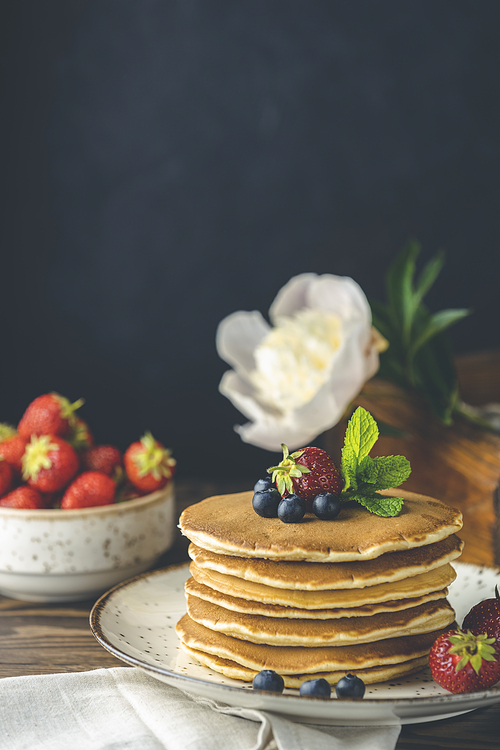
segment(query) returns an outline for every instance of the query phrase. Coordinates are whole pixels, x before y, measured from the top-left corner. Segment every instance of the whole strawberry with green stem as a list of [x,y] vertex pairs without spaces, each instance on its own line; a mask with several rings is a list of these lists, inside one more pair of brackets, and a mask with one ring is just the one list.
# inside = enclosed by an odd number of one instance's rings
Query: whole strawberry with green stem
[[6,494],[10,489],[12,485],[13,479],[13,471],[10,465],[4,460],[0,458],[0,497]]
[[500,679],[500,647],[494,638],[488,638],[486,633],[477,635],[459,630],[453,630],[442,634],[437,638],[432,647],[429,656],[429,664],[433,678],[440,686],[453,693],[465,693],[484,690],[496,684]]
[[87,450],[83,453],[81,458],[84,469],[91,471],[99,471],[104,473],[111,477],[117,482],[121,481],[123,474],[123,460],[121,452],[116,446],[110,445],[97,445]]
[[125,472],[131,484],[144,494],[163,488],[173,476],[175,472],[176,462],[169,449],[167,449],[148,432],[140,440],[133,443],[128,447],[124,455]]
[[87,450],[93,447],[95,442],[93,435],[87,423],[76,414],[70,424],[70,428],[69,432],[65,437],[68,443],[78,452]]
[[39,436],[33,435],[30,442],[26,446],[22,461],[23,469],[23,479],[31,486],[45,493],[57,492],[67,486],[79,469],[79,459],[74,449],[64,440],[60,437],[55,435],[43,435]]
[[47,508],[46,500],[40,492],[34,488],[22,484],[22,486],[18,487],[0,499],[0,506],[19,509],[40,509],[42,510]]
[[22,473],[22,459],[28,441],[19,435],[15,434],[14,435],[6,438],[0,442],[0,457],[10,464],[16,474],[19,475]]
[[68,435],[74,418],[74,412],[84,403],[82,398],[71,404],[69,400],[56,392],[40,395],[29,404],[17,427],[19,435],[28,439],[33,435],[57,435],[64,437]]
[[7,423],[0,423],[0,441],[2,441],[17,434],[16,428],[11,425]]
[[476,634],[485,633],[490,637],[494,637],[500,643],[500,597],[498,585],[495,588],[495,597],[484,600],[473,607],[465,617],[461,628]]
[[65,492],[61,501],[61,509],[65,510],[89,507],[108,505],[114,503],[115,499],[116,484],[112,478],[102,472],[96,471],[87,471],[78,475],[68,487]]
[[329,492],[338,495],[342,488],[342,478],[330,455],[320,448],[314,447],[303,448],[290,454],[288,448],[285,444],[281,444],[283,452],[283,460],[277,465],[267,469],[268,473],[272,473],[272,480],[276,485],[282,497],[292,494],[298,495],[305,500],[307,510],[311,509],[313,499],[320,493]]

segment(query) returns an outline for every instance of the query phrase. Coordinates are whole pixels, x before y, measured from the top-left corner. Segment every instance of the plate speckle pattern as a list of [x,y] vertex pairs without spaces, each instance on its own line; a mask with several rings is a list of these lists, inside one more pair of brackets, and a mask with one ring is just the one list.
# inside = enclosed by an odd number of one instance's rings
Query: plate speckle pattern
[[[148,573],[119,585],[103,596],[95,605],[91,614],[91,629],[101,645],[126,663],[139,667],[158,679],[187,691],[215,699],[228,704],[262,708],[284,714],[292,714],[299,720],[338,724],[384,724],[397,722],[412,723],[442,718],[500,701],[500,685],[478,694],[452,695],[437,685],[427,669],[407,678],[367,686],[364,701],[312,701],[299,698],[298,690],[286,689],[283,694],[262,696],[246,683],[225,677],[197,663],[181,649],[175,630],[176,623],[185,612],[184,582],[189,575],[187,564]],[[473,605],[494,595],[494,586],[500,583],[500,571],[456,562],[457,579],[450,588],[449,600],[456,612],[459,624]]]

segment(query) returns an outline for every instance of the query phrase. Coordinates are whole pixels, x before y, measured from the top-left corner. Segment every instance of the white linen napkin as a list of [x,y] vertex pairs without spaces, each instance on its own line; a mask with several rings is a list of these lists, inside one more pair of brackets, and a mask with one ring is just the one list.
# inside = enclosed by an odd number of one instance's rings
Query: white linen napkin
[[256,710],[231,707],[188,695],[134,668],[120,667],[86,672],[16,677],[0,679],[0,750],[277,750],[394,750],[400,731],[400,726],[374,727],[330,727],[299,724],[277,715]]

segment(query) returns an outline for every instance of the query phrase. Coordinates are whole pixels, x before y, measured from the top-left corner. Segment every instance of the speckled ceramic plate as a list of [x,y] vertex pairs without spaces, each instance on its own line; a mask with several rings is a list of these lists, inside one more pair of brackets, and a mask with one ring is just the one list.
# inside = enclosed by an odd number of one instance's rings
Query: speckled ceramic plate
[[[319,724],[350,725],[410,724],[447,718],[500,701],[500,685],[485,691],[461,695],[451,695],[433,682],[429,669],[393,682],[368,685],[363,701],[313,700],[299,697],[298,690],[286,689],[282,695],[264,694],[252,690],[250,684],[226,678],[196,663],[181,650],[174,625],[185,612],[184,583],[189,574],[187,564],[147,573],[120,584],[99,599],[92,610],[90,620],[92,632],[102,646],[125,663],[140,668],[155,678],[193,694],[211,698],[226,704],[266,710],[285,715],[292,715],[294,720]],[[474,604],[493,595],[495,584],[500,585],[500,571],[456,562],[457,578],[450,588],[449,600],[456,611],[459,623]]]

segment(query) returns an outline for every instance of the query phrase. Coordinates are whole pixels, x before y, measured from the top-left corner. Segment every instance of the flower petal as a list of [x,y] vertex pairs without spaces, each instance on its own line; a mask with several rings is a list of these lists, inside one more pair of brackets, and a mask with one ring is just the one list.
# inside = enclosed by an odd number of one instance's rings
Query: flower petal
[[293,277],[281,288],[270,307],[269,312],[269,317],[274,326],[279,317],[291,316],[299,310],[311,306],[307,303],[308,289],[311,283],[317,278],[317,274],[311,273],[306,273]]
[[360,320],[366,325],[371,324],[371,311],[365,295],[360,286],[351,277],[342,277],[329,274],[325,274],[316,278],[308,286],[306,303],[308,307],[319,309],[337,315],[343,320]]
[[291,317],[302,309],[316,309],[335,316],[339,320],[341,342],[331,361],[331,371],[327,380],[308,403],[285,414],[259,401],[250,377],[256,366],[254,351],[271,329],[258,312],[239,312],[229,316],[220,323],[217,335],[217,348],[220,356],[236,368],[236,372],[226,372],[218,388],[251,422],[234,428],[244,441],[277,453],[284,442],[292,450],[306,446],[320,434],[339,422],[352,400],[360,391],[366,381],[375,374],[379,366],[378,353],[372,333],[370,306],[361,288],[352,278],[308,273],[292,278],[279,292],[270,308],[270,317],[274,324],[284,317]]
[[261,421],[252,422],[242,425],[236,425],[234,428],[243,441],[269,451],[277,453],[281,452],[281,443],[286,443],[290,450],[308,446],[317,437],[318,433],[313,426],[305,424],[294,419],[290,421],[269,418]]
[[219,324],[216,334],[216,348],[220,357],[235,368],[238,373],[245,375],[255,369],[254,351],[260,342],[270,331],[270,327],[259,311],[248,312],[244,311],[238,311],[224,318]]
[[248,418],[254,420],[258,421],[266,420],[269,413],[267,409],[256,400],[255,395],[255,389],[243,378],[233,371],[228,371],[224,373],[219,384],[219,392],[228,398],[238,410]]

